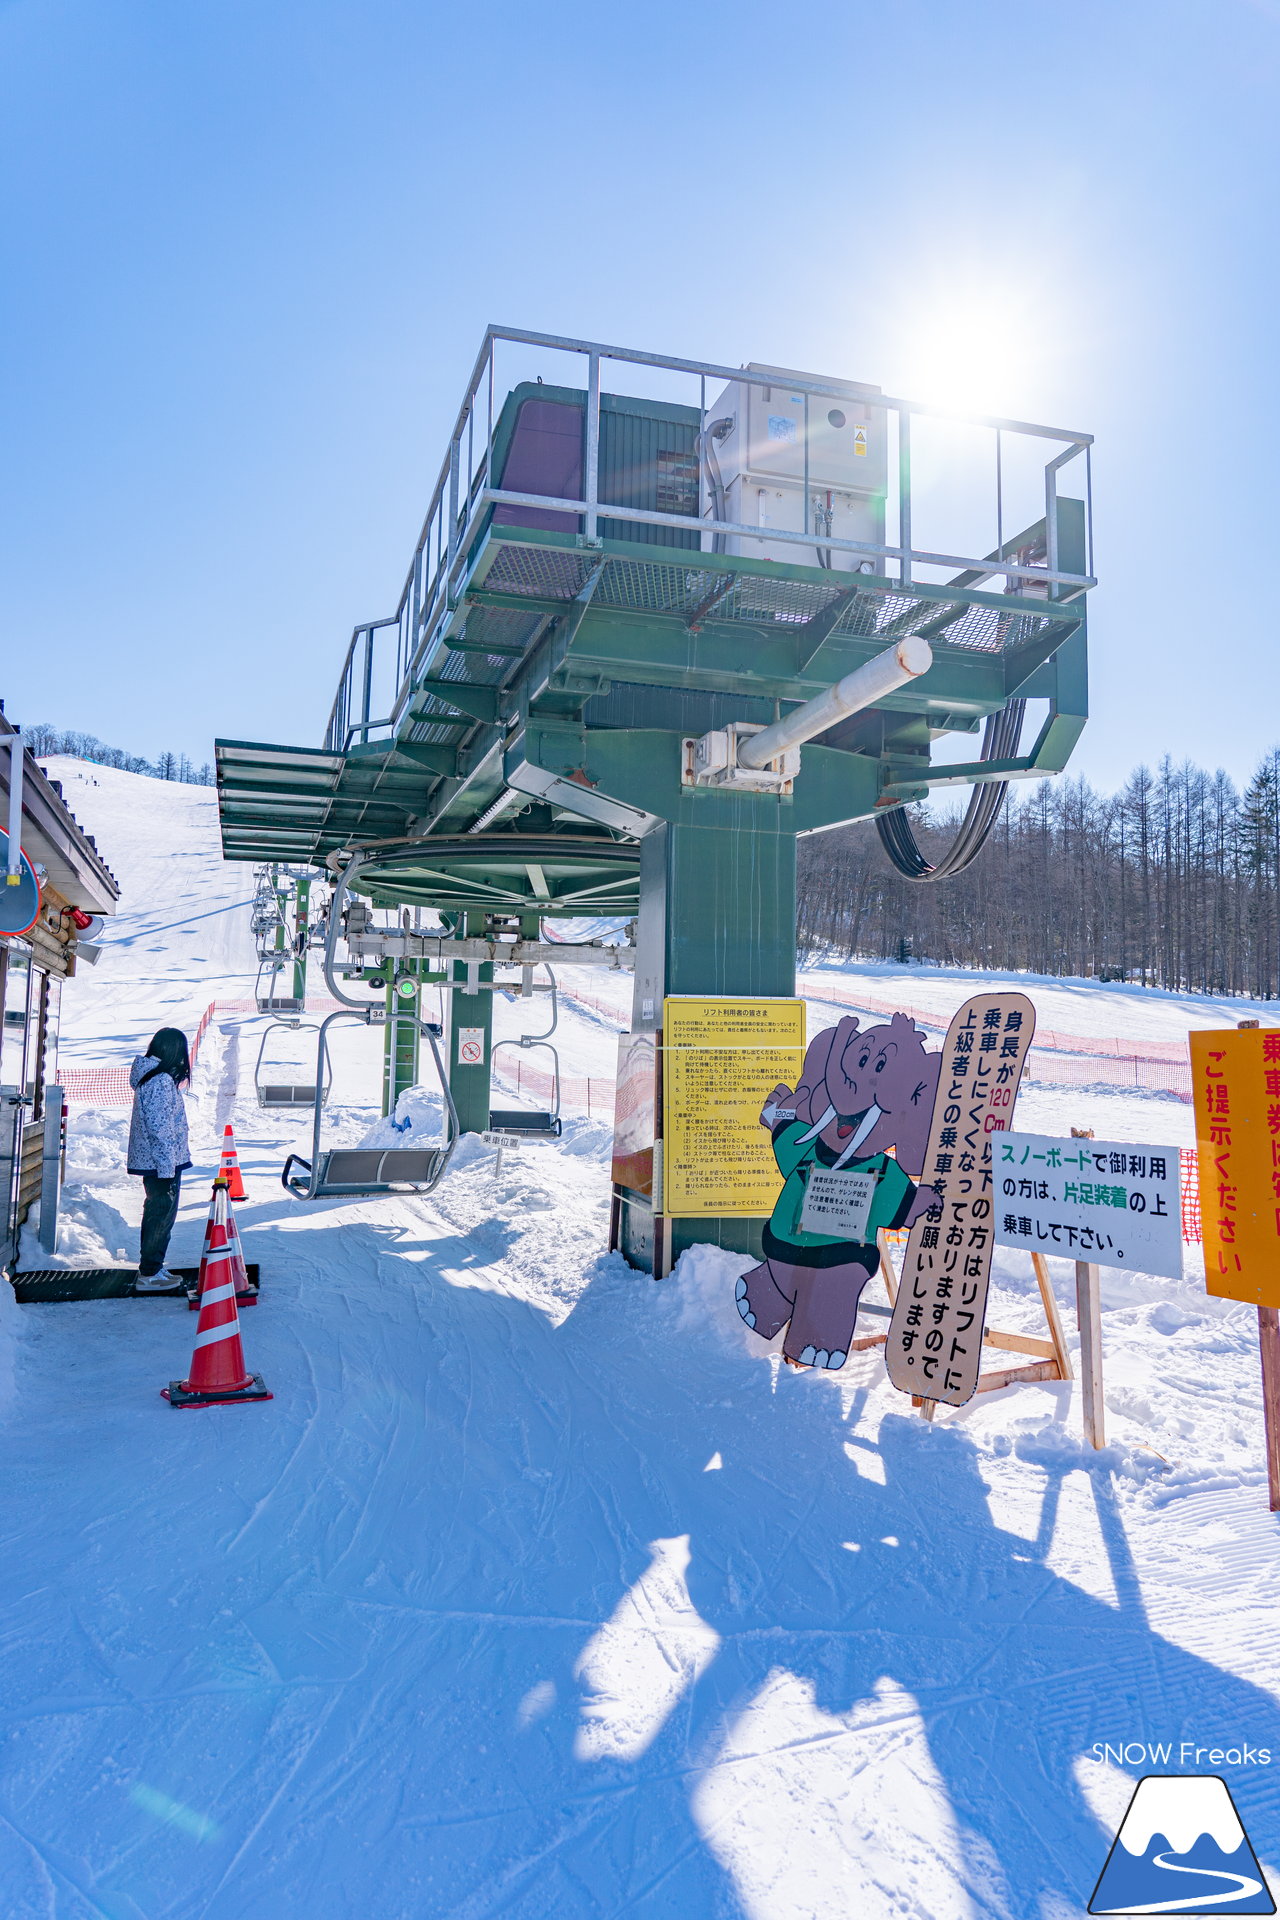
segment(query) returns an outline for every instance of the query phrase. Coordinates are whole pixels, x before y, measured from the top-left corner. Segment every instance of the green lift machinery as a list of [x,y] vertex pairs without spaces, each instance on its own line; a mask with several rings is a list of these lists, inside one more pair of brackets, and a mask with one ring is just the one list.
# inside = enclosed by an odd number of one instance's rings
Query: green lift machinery
[[[411,1038],[388,1032],[387,1109],[416,1073],[421,990],[444,988],[448,1090],[462,1131],[489,1125],[492,991],[505,980],[528,989],[541,962],[583,959],[635,968],[632,1033],[658,1035],[665,996],[791,996],[795,986],[795,869],[797,837],[874,817],[889,860],[920,882],[960,871],[982,847],[1009,781],[1061,771],[1087,719],[1085,599],[1092,577],[1090,435],[1010,419],[959,420],[860,383],[755,364],[738,368],[491,326],[477,358],[395,613],[354,629],[321,747],[218,741],[218,797],[226,857],[321,874],[334,888],[325,966],[332,992],[357,1005],[341,981],[378,992],[388,1022],[402,1009]],[[757,1247],[759,1221],[671,1221],[659,1246],[648,1196],[619,1193],[619,1244],[637,1267],[662,1272],[691,1240]],[[943,788],[972,785],[972,797],[950,853],[931,866],[916,843],[907,808]],[[624,948],[567,950],[540,938],[543,918],[609,917],[635,932]]]

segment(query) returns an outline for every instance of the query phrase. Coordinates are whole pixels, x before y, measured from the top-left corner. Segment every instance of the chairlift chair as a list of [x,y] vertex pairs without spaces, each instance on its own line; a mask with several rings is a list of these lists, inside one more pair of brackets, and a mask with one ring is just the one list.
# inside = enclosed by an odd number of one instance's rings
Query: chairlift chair
[[254,1070],[254,1085],[259,1107],[267,1109],[300,1109],[326,1105],[331,1085],[331,1067],[326,1051],[325,1062],[329,1077],[317,1085],[313,1083],[263,1081],[264,1058],[271,1036],[278,1031],[316,1032],[316,1026],[291,1019],[276,1019],[264,1029]]
[[301,1013],[304,1009],[304,1001],[294,996],[283,996],[274,994],[273,989],[277,975],[291,962],[282,957],[261,958],[255,988],[255,1001],[259,1012],[277,1015]]
[[427,1148],[320,1148],[322,1109],[332,1075],[328,1055],[328,1029],[338,1020],[354,1020],[366,1025],[385,1024],[385,1011],[372,1009],[340,1010],[327,1016],[318,1029],[316,1081],[313,1090],[313,1131],[311,1159],[290,1153],[282,1171],[282,1184],[292,1197],[302,1201],[334,1197],[376,1197],[405,1193],[429,1194],[443,1177],[460,1134],[459,1119],[433,1025],[403,1012],[394,1016],[401,1021],[411,1021],[428,1042],[444,1099],[445,1129],[443,1141]]
[[551,985],[551,1024],[543,1034],[505,1038],[494,1043],[491,1050],[491,1062],[502,1047],[514,1047],[523,1052],[546,1050],[552,1055],[552,1095],[550,1108],[490,1109],[489,1122],[493,1130],[559,1138],[562,1134],[560,1061],[558,1050],[549,1040],[558,1025],[558,988],[552,968],[547,964],[546,969]]

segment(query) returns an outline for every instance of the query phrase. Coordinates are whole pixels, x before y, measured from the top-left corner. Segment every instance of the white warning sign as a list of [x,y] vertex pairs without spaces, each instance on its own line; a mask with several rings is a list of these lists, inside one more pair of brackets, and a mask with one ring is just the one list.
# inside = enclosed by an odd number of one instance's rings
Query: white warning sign
[[997,1244],[1175,1279],[1183,1276],[1178,1148],[1008,1132],[993,1141],[994,1237]]
[[867,1223],[877,1184],[875,1173],[859,1171],[836,1171],[815,1166],[810,1172],[800,1217],[800,1227],[805,1231],[818,1233],[853,1242],[865,1243],[867,1239]]
[[461,1065],[483,1066],[485,1062],[485,1032],[483,1028],[460,1027],[458,1031],[457,1048],[457,1062]]

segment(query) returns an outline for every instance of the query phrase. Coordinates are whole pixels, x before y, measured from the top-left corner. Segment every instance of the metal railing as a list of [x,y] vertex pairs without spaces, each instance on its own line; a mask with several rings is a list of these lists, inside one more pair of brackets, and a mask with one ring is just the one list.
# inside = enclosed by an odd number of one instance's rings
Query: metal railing
[[[601,519],[697,533],[704,551],[726,536],[776,547],[815,550],[815,532],[808,523],[808,416],[810,399],[847,397],[896,421],[896,471],[891,491],[897,505],[898,541],[857,541],[821,532],[820,548],[883,563],[872,570],[910,589],[919,569],[956,569],[969,576],[966,587],[986,579],[1003,580],[1009,593],[1025,587],[1058,599],[1093,587],[1091,435],[1007,418],[973,415],[876,392],[861,383],[784,374],[786,387],[804,398],[805,531],[730,522],[706,513],[691,515],[624,506],[600,498],[601,368],[606,360],[698,379],[702,430],[708,425],[707,381],[777,387],[781,369],[750,370],[491,324],[476,360],[394,615],[355,627],[324,737],[327,749],[340,753],[396,725],[419,671],[458,598],[473,536],[494,506],[528,507],[579,516],[584,545],[597,544]],[[505,489],[490,484],[495,430],[495,346],[500,342],[585,358],[585,456],[581,500]],[[913,545],[912,421],[922,415],[995,431],[995,550],[969,555],[920,549]],[[1048,441],[1056,448],[1043,469],[1044,562],[1005,542],[1005,439],[1007,435]],[[1058,475],[1065,464],[1081,455],[1085,463],[1086,573],[1064,571],[1058,566]],[[387,712],[376,716],[375,687],[393,689]]]

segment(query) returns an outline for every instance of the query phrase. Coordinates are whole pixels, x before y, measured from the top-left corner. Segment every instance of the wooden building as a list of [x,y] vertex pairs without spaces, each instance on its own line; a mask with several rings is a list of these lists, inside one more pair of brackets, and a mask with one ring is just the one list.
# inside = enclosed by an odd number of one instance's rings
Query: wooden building
[[[23,751],[21,847],[39,882],[39,907],[34,923],[23,934],[0,935],[0,1259],[12,1266],[19,1226],[39,1207],[44,1207],[43,1230],[55,1220],[63,1157],[64,1108],[57,1076],[58,1031],[64,985],[93,954],[95,921],[114,912],[120,889],[92,839],[74,819],[56,782],[46,778],[28,749]],[[8,819],[13,744],[17,732],[0,707],[0,826]]]

